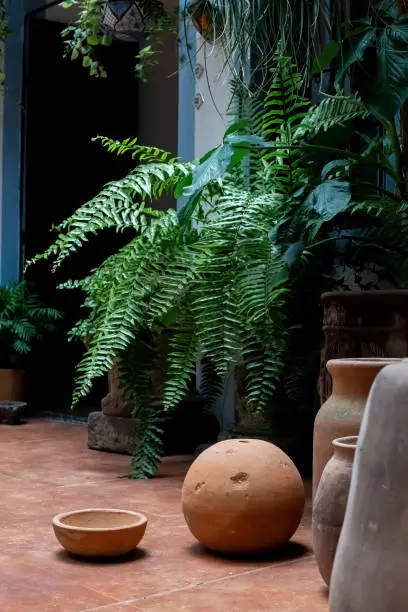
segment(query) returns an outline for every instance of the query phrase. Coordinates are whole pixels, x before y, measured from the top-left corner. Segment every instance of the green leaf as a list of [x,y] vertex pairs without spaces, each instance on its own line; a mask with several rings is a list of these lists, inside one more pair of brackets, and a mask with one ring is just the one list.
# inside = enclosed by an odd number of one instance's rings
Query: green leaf
[[101,42],[101,38],[99,35],[95,34],[96,35],[92,35],[87,38],[87,43],[91,46],[98,46]]
[[290,269],[293,265],[299,258],[304,248],[304,244],[303,240],[299,240],[289,246],[286,250],[283,255],[283,259],[286,264]]
[[333,180],[322,183],[314,189],[305,201],[303,205],[304,209],[313,209],[321,217],[326,221],[330,221],[338,214],[346,209],[351,200],[350,184],[346,181]]
[[248,128],[249,122],[248,120],[240,120],[242,121],[235,122],[229,126],[224,135],[224,139],[231,134],[242,133],[246,133],[246,128]]
[[346,160],[338,159],[336,159],[326,164],[322,170],[321,175],[322,180],[326,180],[331,173],[338,170],[343,169],[348,166],[350,162]]
[[338,55],[341,48],[341,43],[336,40],[332,40],[324,46],[319,56],[315,58],[312,69],[312,76],[317,76],[321,73],[327,68],[328,68],[337,55]]
[[[377,55],[373,78],[368,74],[365,84],[365,89],[364,94],[368,108],[379,119],[391,122],[394,121],[395,116],[408,98],[408,55],[407,50],[400,48],[403,46],[392,40],[390,32],[394,38],[397,30],[392,31],[387,29],[383,32],[377,45]],[[402,30],[398,30],[400,36],[406,36],[407,32]]]
[[183,195],[189,197],[193,196],[210,183],[223,177],[225,174],[231,162],[234,152],[233,148],[229,143],[218,147],[204,162],[199,164],[193,171],[192,176],[192,185],[184,189]]
[[382,0],[377,4],[376,8],[379,13],[385,17],[391,18],[395,19],[398,15],[398,3],[394,0]]
[[342,89],[342,85],[347,72],[352,65],[362,61],[367,50],[371,47],[375,45],[376,39],[376,32],[375,28],[372,28],[364,34],[359,40],[353,40],[350,42],[351,48],[342,66],[336,75],[335,84],[336,89]]

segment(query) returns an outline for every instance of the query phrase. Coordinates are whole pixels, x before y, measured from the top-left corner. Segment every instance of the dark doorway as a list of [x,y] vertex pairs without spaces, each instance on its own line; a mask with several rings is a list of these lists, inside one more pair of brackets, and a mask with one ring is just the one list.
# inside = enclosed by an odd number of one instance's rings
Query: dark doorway
[[[83,203],[95,195],[104,183],[122,176],[132,167],[132,160],[125,157],[118,158],[104,151],[100,145],[90,142],[93,136],[104,135],[117,139],[137,136],[138,114],[137,102],[138,88],[134,73],[134,58],[137,52],[136,45],[114,44],[103,59],[108,73],[108,79],[92,78],[78,60],[73,62],[63,58],[64,45],[60,35],[64,25],[32,17],[26,24],[26,47],[24,120],[23,197],[22,211],[23,225],[22,243],[23,247],[22,260],[28,259],[49,247],[53,238],[50,227],[57,225]],[[51,274],[49,265],[41,263],[28,269],[26,276],[47,303],[63,310],[66,317],[56,336],[47,339],[46,345],[36,353],[29,369],[28,386],[28,398],[33,409],[60,412],[69,412],[76,363],[82,354],[83,347],[78,343],[67,343],[66,333],[80,317],[81,293],[56,290],[58,283],[67,279],[83,277],[126,238],[109,232],[101,238],[92,240],[79,256],[74,256],[55,274]],[[101,381],[81,407],[80,414],[98,406],[106,390],[105,381]]]

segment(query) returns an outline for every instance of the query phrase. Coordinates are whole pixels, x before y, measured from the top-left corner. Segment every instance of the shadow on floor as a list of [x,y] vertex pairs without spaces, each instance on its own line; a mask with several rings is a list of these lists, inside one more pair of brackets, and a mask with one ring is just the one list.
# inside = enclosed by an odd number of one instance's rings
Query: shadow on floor
[[293,542],[289,542],[276,550],[260,554],[248,555],[231,555],[221,554],[207,549],[197,543],[191,545],[187,548],[191,554],[196,557],[205,557],[223,560],[227,560],[238,564],[243,563],[254,562],[252,563],[265,562],[276,563],[294,560],[311,553],[309,549],[301,544]]
[[59,551],[54,555],[58,561],[66,564],[79,563],[84,563],[88,565],[121,565],[137,561],[145,558],[149,556],[148,552],[142,549],[138,549],[126,555],[123,555],[119,557],[100,558],[84,557],[71,554],[64,550]]
[[323,586],[320,591],[323,597],[328,601],[329,599],[329,589],[327,586]]

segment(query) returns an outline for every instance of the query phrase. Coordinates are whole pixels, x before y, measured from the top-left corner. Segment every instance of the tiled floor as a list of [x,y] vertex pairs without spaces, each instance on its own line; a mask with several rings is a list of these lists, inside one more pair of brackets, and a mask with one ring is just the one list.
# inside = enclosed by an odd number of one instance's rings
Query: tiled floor
[[[197,545],[187,529],[180,509],[180,492],[184,474],[189,464],[188,458],[172,458],[164,461],[159,478],[147,482],[133,481],[119,478],[128,470],[128,458],[88,450],[86,444],[86,427],[35,421],[18,427],[0,426],[0,612],[49,612],[54,611],[73,612],[97,610],[115,612],[147,611],[162,612],[232,612],[236,611],[327,612],[328,608],[326,592],[315,565],[310,546],[310,504],[306,510],[305,517],[291,545],[276,557],[257,560],[230,560],[211,555]],[[148,528],[138,553],[119,562],[82,562],[70,557],[59,547],[51,528],[51,518],[56,513],[90,506],[99,507],[118,507],[143,511],[149,518]]]

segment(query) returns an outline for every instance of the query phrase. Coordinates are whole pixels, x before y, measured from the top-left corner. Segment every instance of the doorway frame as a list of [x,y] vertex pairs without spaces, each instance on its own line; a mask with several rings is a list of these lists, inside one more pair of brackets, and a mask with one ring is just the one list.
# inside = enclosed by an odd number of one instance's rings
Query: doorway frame
[[[6,74],[6,82],[4,96],[0,103],[0,284],[21,279],[24,273],[23,267],[24,263],[23,241],[25,204],[24,199],[25,154],[24,111],[24,54],[27,40],[26,31],[27,18],[57,2],[52,0],[6,0],[5,4],[11,33],[4,44],[4,70]],[[196,39],[194,27],[188,27],[186,32],[184,24],[180,22],[179,67],[178,149],[179,157],[187,161],[193,160],[195,144],[194,133],[194,124],[195,120],[193,103],[195,92],[194,64]],[[179,0],[181,15],[190,0]]]

